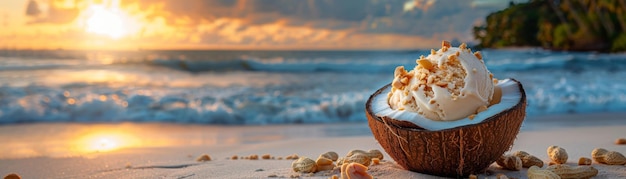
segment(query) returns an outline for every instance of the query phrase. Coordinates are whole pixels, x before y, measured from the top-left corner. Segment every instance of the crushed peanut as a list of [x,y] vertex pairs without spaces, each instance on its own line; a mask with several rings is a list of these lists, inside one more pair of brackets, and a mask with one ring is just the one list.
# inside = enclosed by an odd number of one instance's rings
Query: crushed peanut
[[478,51],[474,53],[474,57],[475,56],[480,60],[484,59],[482,57],[482,55],[480,51]]
[[421,66],[426,69],[431,70],[433,69],[433,65],[432,64],[429,60],[425,59],[419,59],[421,60],[417,60],[417,62],[419,65],[420,66]]
[[461,49],[466,49],[467,45],[466,43],[462,43],[459,47]]
[[448,41],[442,41],[442,47],[446,47],[450,48],[451,47],[451,43]]

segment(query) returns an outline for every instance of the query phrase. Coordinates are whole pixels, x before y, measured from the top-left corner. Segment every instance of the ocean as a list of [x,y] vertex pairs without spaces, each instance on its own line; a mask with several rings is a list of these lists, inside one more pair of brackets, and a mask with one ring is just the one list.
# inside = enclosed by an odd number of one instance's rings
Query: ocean
[[[411,70],[419,56],[429,54],[431,50],[401,51],[240,51],[236,50],[188,51],[153,51],[149,50],[123,51],[22,50],[0,50],[0,124],[40,122],[119,122],[124,121],[243,125],[358,122],[366,121],[364,110],[365,102],[374,91],[392,81],[395,67],[401,65]],[[518,49],[483,50],[483,55],[489,70],[499,79],[512,78],[522,81],[528,97],[527,116],[617,112],[626,111],[626,54],[609,54],[586,52],[557,52],[531,48]]]

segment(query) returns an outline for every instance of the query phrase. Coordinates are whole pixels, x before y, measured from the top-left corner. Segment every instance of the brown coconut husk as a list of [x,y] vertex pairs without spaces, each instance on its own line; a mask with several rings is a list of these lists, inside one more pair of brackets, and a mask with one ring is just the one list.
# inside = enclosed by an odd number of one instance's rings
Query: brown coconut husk
[[433,175],[451,177],[467,176],[471,174],[483,173],[486,168],[511,148],[525,117],[526,97],[524,90],[520,82],[513,79],[518,85],[522,96],[519,102],[513,107],[486,119],[480,123],[436,131],[426,130],[410,122],[396,120],[388,117],[378,117],[371,111],[371,102],[374,97],[390,86],[390,84],[383,87],[373,94],[366,104],[366,110],[369,126],[374,136],[383,148],[399,165],[408,170]]

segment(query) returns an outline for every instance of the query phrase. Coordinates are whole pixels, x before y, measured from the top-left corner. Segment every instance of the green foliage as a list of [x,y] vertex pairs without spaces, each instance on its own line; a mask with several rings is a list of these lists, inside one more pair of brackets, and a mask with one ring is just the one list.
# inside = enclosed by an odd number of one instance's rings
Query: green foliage
[[541,44],[542,47],[547,48],[552,47],[550,46],[554,45],[548,42],[552,42],[554,38],[553,34],[554,28],[555,28],[553,24],[546,20],[542,19],[541,19],[539,24],[539,30],[537,34],[537,39]]
[[541,46],[545,48],[565,50],[621,51],[625,51],[626,36],[626,1],[622,0],[570,0],[566,1],[546,0],[533,0],[526,3],[514,4],[503,10],[491,14],[486,17],[486,25],[473,27],[473,36],[480,41],[478,48],[495,48],[511,46]]
[[571,31],[571,27],[567,24],[560,24],[554,29],[553,33],[553,37],[552,46],[557,47],[559,47],[566,50],[570,48],[569,47],[571,43],[569,39],[568,31]]
[[626,33],[621,33],[613,42],[611,49],[611,51],[626,51]]
[[539,14],[536,6],[542,2],[537,3],[531,3],[513,4],[507,9],[491,14],[487,17],[487,25],[473,28],[475,37],[481,41],[480,46],[487,47],[500,47],[513,46],[536,45],[540,45],[540,43],[537,39],[536,36],[538,29],[537,25],[540,13]]

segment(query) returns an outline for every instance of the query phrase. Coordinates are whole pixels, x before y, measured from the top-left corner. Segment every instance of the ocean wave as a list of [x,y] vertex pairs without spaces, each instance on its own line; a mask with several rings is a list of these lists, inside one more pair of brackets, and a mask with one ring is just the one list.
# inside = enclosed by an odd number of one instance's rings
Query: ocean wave
[[[361,52],[268,52],[260,54],[247,55],[238,54],[244,52],[202,52],[174,51],[100,54],[82,53],[73,51],[64,53],[39,52],[21,57],[0,57],[0,70],[32,70],[70,68],[107,68],[107,66],[147,66],[168,68],[190,73],[207,72],[250,71],[289,73],[333,72],[338,73],[388,73],[398,66],[405,66],[408,70],[415,66],[415,59],[427,52],[425,51],[385,53]],[[572,71],[595,70],[602,70],[615,71],[626,70],[626,54],[610,54],[559,52],[553,52],[534,49],[492,50],[488,49],[483,51],[488,69],[493,72],[514,71],[527,71],[551,69]],[[219,55],[225,53],[230,55]]]
[[[169,52],[150,52],[124,53],[113,57],[93,55],[92,57],[70,56],[59,55],[55,56],[35,55],[24,57],[8,57],[0,55],[0,123],[45,122],[72,122],[161,121],[165,122],[239,125],[248,124],[326,123],[353,121],[365,121],[364,107],[366,99],[377,89],[393,80],[393,69],[400,64],[410,69],[415,66],[415,58],[424,52],[383,53],[339,52],[264,52],[260,54],[241,54],[244,52]],[[626,54],[608,54],[557,52],[517,49],[513,50],[483,50],[487,65],[497,78],[515,78],[523,83],[528,97],[527,115],[532,116],[572,113],[612,112],[626,111],[626,84],[621,83],[626,76]]]
[[[238,125],[291,124],[308,123],[330,123],[360,121],[366,121],[364,113],[365,100],[380,86],[370,85],[372,87],[335,92],[331,86],[341,85],[341,80],[330,84],[309,86],[298,84],[271,85],[256,87],[235,85],[223,87],[209,86],[193,88],[114,86],[88,84],[68,86],[56,86],[30,85],[25,87],[9,86],[0,86],[0,123],[51,122],[115,122],[122,121],[192,123]],[[586,72],[581,75],[566,71],[567,75],[549,74],[547,78],[535,75],[518,75],[514,77],[523,83],[528,97],[527,116],[536,116],[556,114],[606,112],[615,112],[626,111],[626,85],[614,82],[626,76],[622,71],[614,76],[609,72]]]
[[[152,61],[153,64],[175,69],[193,72],[216,71],[231,71],[235,70],[242,71],[288,72],[326,72],[349,73],[387,73],[397,66],[401,65],[408,69],[410,69],[415,66],[414,59],[401,59],[397,57],[365,59],[361,60],[357,59],[337,59],[323,58],[309,59],[305,58],[299,59],[285,59],[281,57],[269,58],[248,57],[244,58],[218,61],[208,60],[189,60],[175,59],[163,60],[161,59]],[[609,55],[562,54],[558,55],[548,55],[540,57],[514,58],[489,58],[485,60],[489,70],[494,72],[509,71],[526,71],[550,69],[577,71],[598,69],[613,71],[626,70],[626,55],[617,54]]]
[[406,60],[358,60],[336,59],[285,59],[281,58],[263,59],[252,58],[244,60],[244,64],[249,67],[250,70],[259,71],[282,72],[328,72],[351,73],[376,73],[387,72],[391,69],[393,69],[400,64],[407,64]]
[[[272,95],[257,95],[261,89],[249,89],[245,87],[233,87],[221,90],[241,92],[230,96],[216,95],[209,95],[203,91],[215,91],[214,88],[204,90],[200,89],[186,91],[182,95],[179,90],[171,90],[146,93],[144,89],[131,90],[127,89],[105,89],[101,87],[85,88],[77,90],[66,90],[41,86],[17,87],[9,87],[5,86],[0,88],[0,123],[49,122],[112,122],[121,121],[193,123],[224,124],[275,124],[298,123],[324,123],[358,121],[363,119],[363,108],[368,92],[349,92],[338,94],[321,94],[315,97]],[[34,95],[26,91],[39,91]]]
[[577,71],[579,72],[585,70],[602,70],[617,71],[626,69],[626,55],[603,55],[599,56],[593,55],[586,55],[564,54],[562,55],[553,55],[542,57],[516,58],[518,59],[505,58],[498,60],[493,59],[488,61],[487,64],[488,68],[492,71],[521,71],[542,70],[546,69],[559,70]]

